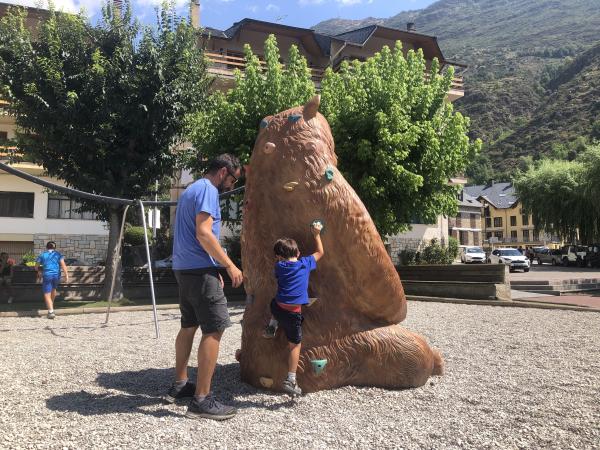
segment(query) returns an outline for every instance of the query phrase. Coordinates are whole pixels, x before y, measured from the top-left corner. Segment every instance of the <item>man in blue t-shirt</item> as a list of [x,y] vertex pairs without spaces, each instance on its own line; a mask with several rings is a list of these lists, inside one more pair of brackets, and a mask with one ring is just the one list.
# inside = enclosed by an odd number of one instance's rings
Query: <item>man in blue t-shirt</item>
[[278,327],[284,330],[288,343],[288,374],[282,385],[283,389],[292,396],[300,395],[302,391],[296,380],[296,372],[300,357],[302,334],[302,325],[304,318],[302,314],[302,305],[309,304],[308,289],[310,272],[316,269],[317,263],[324,254],[324,249],[320,235],[323,226],[320,221],[315,221],[311,228],[315,240],[316,252],[306,257],[301,257],[296,241],[290,238],[281,238],[275,242],[274,251],[277,261],[275,265],[275,276],[277,280],[277,293],[270,305],[271,319],[263,334],[264,338],[274,338]]
[[[209,162],[206,176],[187,187],[179,199],[176,212],[173,251],[173,268],[178,285],[181,316],[181,328],[176,339],[176,355],[175,382],[164,399],[171,404],[179,399],[192,397],[186,416],[192,418],[209,418],[217,420],[229,419],[236,414],[235,408],[219,403],[210,392],[211,383],[218,356],[220,341],[224,330],[231,325],[227,305],[227,300],[223,292],[223,281],[216,268],[222,266],[226,269],[234,287],[240,286],[243,280],[242,272],[235,266],[219,243],[221,219],[219,193],[231,190],[241,175],[241,164],[235,156],[224,154]],[[196,331],[199,326],[202,332],[202,338],[198,350],[197,384],[188,381],[187,366]]]
[[54,319],[55,315],[53,307],[54,301],[57,294],[57,288],[60,282],[61,274],[61,268],[65,275],[65,282],[69,283],[69,277],[67,268],[62,254],[57,251],[55,242],[51,241],[46,244],[46,251],[39,255],[36,262],[36,266],[38,282],[42,281],[43,296],[48,310],[48,319]]

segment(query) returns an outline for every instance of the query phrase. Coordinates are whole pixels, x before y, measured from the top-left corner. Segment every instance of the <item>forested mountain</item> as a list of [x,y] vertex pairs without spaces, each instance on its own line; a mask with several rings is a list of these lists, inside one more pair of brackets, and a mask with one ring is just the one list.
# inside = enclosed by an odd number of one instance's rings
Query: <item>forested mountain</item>
[[581,135],[588,136],[592,131],[594,118],[598,111],[598,45],[600,41],[600,0],[439,0],[423,10],[403,12],[389,18],[369,18],[358,21],[334,19],[319,23],[314,28],[322,33],[334,34],[375,23],[405,30],[407,22],[415,22],[418,32],[437,36],[445,58],[470,65],[465,74],[466,96],[456,103],[457,108],[472,118],[472,135],[484,139],[484,150],[497,169],[505,169],[516,164],[521,156],[548,153],[557,143],[566,145]]

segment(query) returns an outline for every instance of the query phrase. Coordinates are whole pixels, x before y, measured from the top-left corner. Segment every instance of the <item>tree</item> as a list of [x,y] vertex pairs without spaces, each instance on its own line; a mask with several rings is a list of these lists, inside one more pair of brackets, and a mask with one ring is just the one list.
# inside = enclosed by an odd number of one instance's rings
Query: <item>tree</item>
[[578,239],[583,242],[596,242],[600,240],[600,210],[597,205],[600,194],[600,144],[586,148],[574,161],[554,160],[546,159],[531,167],[526,172],[518,174],[515,180],[515,187],[525,212],[532,214],[534,223],[537,229],[555,234],[571,243]]
[[294,44],[289,50],[288,61],[285,65],[280,63],[280,55],[275,36],[270,34],[264,45],[265,66],[261,65],[258,57],[254,55],[249,45],[245,44],[245,72],[235,71],[235,86],[226,93],[218,92],[213,93],[202,110],[191,117],[189,125],[191,140],[196,148],[188,162],[189,167],[198,170],[204,170],[203,163],[210,158],[226,151],[239,157],[242,162],[248,162],[259,128],[260,122],[264,117],[307,102],[314,94],[315,88],[305,59]]
[[[133,198],[142,198],[149,195],[155,181],[171,174],[179,157],[171,150],[182,136],[186,115],[197,110],[204,100],[209,83],[203,56],[197,45],[197,32],[186,22],[177,18],[166,2],[160,11],[156,28],[142,27],[132,18],[129,2],[125,0],[122,12],[116,13],[110,1],[104,5],[102,20],[93,27],[83,14],[74,15],[50,11],[49,17],[33,33],[24,26],[26,10],[13,7],[0,23],[0,83],[8,94],[20,133],[18,143],[22,151],[44,167],[49,175],[64,180],[68,186],[106,196]],[[105,295],[110,285],[112,270],[120,261],[117,243],[123,207],[84,202],[84,209],[95,211],[110,223],[110,230],[106,272]],[[122,291],[119,274],[115,296],[120,296]]]
[[469,119],[454,111],[451,103],[445,101],[453,76],[452,67],[439,75],[439,61],[433,60],[428,70],[422,51],[409,50],[405,58],[400,41],[392,51],[386,46],[379,53],[363,62],[344,62],[339,73],[328,69],[322,84],[322,111],[331,125],[341,171],[366,205],[381,234],[391,234],[406,230],[415,218],[426,223],[435,223],[439,214],[451,216],[457,213],[456,187],[448,185],[449,179],[463,172],[479,151],[480,141],[471,142],[467,136]]

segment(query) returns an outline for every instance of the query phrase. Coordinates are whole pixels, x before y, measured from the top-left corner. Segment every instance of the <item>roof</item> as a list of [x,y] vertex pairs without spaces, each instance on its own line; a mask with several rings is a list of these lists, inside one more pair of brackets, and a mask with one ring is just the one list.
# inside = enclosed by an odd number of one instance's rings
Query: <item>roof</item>
[[460,197],[457,205],[467,207],[481,208],[483,205],[474,197],[468,194],[467,192],[463,191],[462,196],[462,200]]
[[484,200],[490,203],[495,207],[501,209],[511,208],[518,200],[512,183],[501,182],[499,183],[493,183],[490,185],[465,186],[464,190],[468,195],[477,199],[478,200]]
[[220,30],[209,27],[204,27],[203,34],[224,39],[233,39],[244,26],[251,26],[272,29],[280,29],[283,33],[312,38],[324,56],[330,56],[331,42],[336,41],[359,47],[364,46],[374,34],[381,35],[391,39],[404,40],[408,40],[419,43],[424,49],[427,48],[429,52],[439,57],[441,64],[446,62],[437,41],[437,37],[378,25],[371,25],[335,35],[330,35],[319,33],[311,29],[297,27],[247,18],[245,18],[240,21],[235,23],[229,28],[225,30]]

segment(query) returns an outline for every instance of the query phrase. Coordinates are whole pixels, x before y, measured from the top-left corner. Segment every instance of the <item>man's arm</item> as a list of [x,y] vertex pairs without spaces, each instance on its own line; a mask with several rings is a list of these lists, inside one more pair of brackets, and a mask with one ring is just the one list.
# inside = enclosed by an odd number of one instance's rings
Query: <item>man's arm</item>
[[324,249],[321,238],[320,234],[323,227],[321,223],[318,222],[312,225],[311,230],[315,239],[316,247],[317,247],[316,252],[312,255],[315,259],[315,261],[319,261],[323,257],[324,253]]
[[219,242],[212,232],[213,219],[211,215],[204,212],[202,212],[196,215],[196,238],[204,250],[212,257],[225,267],[232,281],[233,288],[241,285],[243,281],[243,274],[230,259],[222,248]]
[[65,276],[65,282],[68,283],[69,283],[69,276],[68,269],[64,260],[64,258],[63,257],[60,261],[60,266]]

